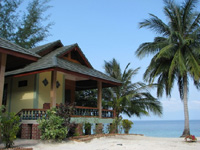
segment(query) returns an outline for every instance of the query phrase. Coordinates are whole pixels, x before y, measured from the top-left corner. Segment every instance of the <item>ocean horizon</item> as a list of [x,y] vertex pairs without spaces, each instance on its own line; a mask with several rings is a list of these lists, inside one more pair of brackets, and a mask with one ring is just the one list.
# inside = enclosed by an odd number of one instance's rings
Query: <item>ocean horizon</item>
[[[144,136],[157,137],[171,137],[171,138],[175,137],[179,137],[182,135],[184,127],[184,120],[165,120],[141,121],[136,121],[132,120],[134,124],[133,125],[129,132],[131,134],[143,134]],[[190,120],[190,134],[197,136],[195,137],[200,137],[200,120]]]

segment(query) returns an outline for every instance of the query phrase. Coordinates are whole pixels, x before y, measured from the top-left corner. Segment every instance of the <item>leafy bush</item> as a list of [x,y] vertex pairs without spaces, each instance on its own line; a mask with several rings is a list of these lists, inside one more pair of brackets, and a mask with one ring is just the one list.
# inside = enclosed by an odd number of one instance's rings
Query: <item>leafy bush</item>
[[122,126],[124,130],[125,133],[128,134],[130,129],[131,129],[131,128],[133,124],[133,122],[127,119],[123,119],[125,120],[122,120]]
[[40,120],[38,120],[39,124],[39,126],[38,126],[41,131],[42,134],[41,139],[45,140],[49,140],[51,139],[56,141],[60,141],[66,138],[69,130],[70,128],[70,123],[71,117],[70,117],[74,111],[74,105],[61,104],[57,107],[59,108],[52,108],[52,109],[47,111],[47,119],[44,118]]
[[91,135],[91,126],[93,126],[89,123],[87,121],[84,125],[85,133],[85,135]]
[[41,131],[42,134],[41,137],[42,140],[49,140],[51,139],[56,141],[60,141],[66,138],[68,131],[68,127],[63,125],[65,124],[65,122],[64,118],[62,118],[56,114],[57,109],[55,108],[52,109],[47,111],[47,114],[48,118],[46,119],[44,118],[40,120],[38,120],[39,124],[39,126],[38,126]]
[[57,111],[56,112],[57,115],[64,119],[64,124],[62,125],[67,126],[69,127],[70,125],[71,116],[75,110],[74,104],[63,104],[61,103],[58,107]]
[[0,124],[1,138],[3,142],[4,143],[6,148],[9,148],[13,146],[14,145],[14,141],[16,138],[16,136],[19,130],[19,121],[20,119],[18,115],[17,117],[15,113],[2,113],[3,108],[4,109],[3,105],[0,109]]

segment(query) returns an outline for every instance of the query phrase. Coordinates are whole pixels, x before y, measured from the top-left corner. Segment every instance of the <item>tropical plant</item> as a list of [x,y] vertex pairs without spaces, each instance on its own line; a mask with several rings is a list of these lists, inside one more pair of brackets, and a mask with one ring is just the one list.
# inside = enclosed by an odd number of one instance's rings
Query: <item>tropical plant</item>
[[80,91],[76,91],[75,95],[76,99],[76,105],[78,106],[93,107],[97,107],[97,90],[95,89],[91,90],[86,90]]
[[141,82],[138,82],[132,83],[132,77],[137,74],[139,68],[135,69],[136,70],[130,69],[128,69],[130,63],[128,64],[122,74],[121,69],[119,64],[114,58],[112,61],[108,62],[105,61],[105,65],[104,66],[106,74],[122,82],[122,85],[118,87],[108,88],[103,90],[103,99],[106,106],[116,111],[116,117],[119,118],[121,113],[127,114],[130,118],[133,114],[139,117],[143,115],[149,115],[149,111],[157,115],[161,115],[162,113],[162,107],[160,102],[149,93],[148,89],[149,89],[156,85],[147,85]]
[[60,103],[56,112],[56,115],[59,116],[64,119],[63,126],[65,126],[69,127],[70,126],[71,114],[72,116],[75,110],[75,105],[74,103],[68,104],[64,104]]
[[123,119],[122,122],[122,126],[124,130],[125,133],[128,134],[133,124],[133,122],[127,119]]
[[176,4],[173,0],[164,0],[165,5],[164,9],[164,13],[167,18],[168,23],[164,22],[155,15],[150,14],[150,19],[147,19],[140,23],[140,28],[147,28],[159,34],[159,36],[154,38],[154,41],[141,44],[137,50],[136,55],[141,58],[150,54],[154,55],[147,69],[144,74],[144,80],[150,83],[154,83],[155,79],[158,85],[157,88],[157,93],[158,97],[162,97],[164,90],[167,96],[171,96],[171,92],[175,81],[177,81],[181,100],[183,100],[184,108],[185,127],[182,136],[190,135],[189,121],[188,104],[188,91],[189,77],[191,77],[194,82],[194,84],[198,89],[200,86],[199,80],[200,78],[200,19],[200,13],[195,10],[198,0],[186,0],[180,5]]
[[85,133],[85,135],[91,135],[91,129],[92,125],[88,122],[87,121],[84,125]]
[[14,141],[16,138],[16,136],[19,130],[19,123],[20,125],[19,121],[20,119],[18,115],[17,117],[15,113],[2,113],[3,107],[1,107],[0,110],[0,126],[1,138],[3,142],[4,143],[6,148],[10,148],[14,145]]
[[108,127],[108,132],[111,133],[121,133],[122,129],[122,117],[115,117],[117,118],[113,119],[113,121]]
[[47,110],[47,114],[48,118],[44,118],[40,120],[38,120],[39,124],[38,128],[40,129],[42,136],[41,134],[41,139],[44,140],[51,140],[60,141],[66,138],[68,132],[68,128],[69,127],[65,126],[65,119],[57,115],[57,109],[55,108],[50,109],[52,110]]

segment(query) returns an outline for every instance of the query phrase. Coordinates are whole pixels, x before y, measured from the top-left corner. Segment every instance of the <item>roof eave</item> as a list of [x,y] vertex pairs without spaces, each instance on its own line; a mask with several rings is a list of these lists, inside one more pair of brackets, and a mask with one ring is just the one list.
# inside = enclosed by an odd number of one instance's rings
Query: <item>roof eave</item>
[[110,84],[113,85],[109,87],[117,86],[121,86],[123,84],[120,81],[116,82],[113,81],[100,78],[88,75],[79,73],[72,71],[68,70],[58,67],[51,67],[49,68],[38,70],[27,72],[16,74],[5,75],[7,76],[5,77],[11,77],[9,76],[18,77],[29,75],[40,73],[48,71],[52,71],[54,70],[59,71],[65,73],[67,73],[81,77],[89,78],[89,79],[103,82],[104,83]]
[[35,56],[27,54],[26,54],[19,52],[4,48],[1,48],[0,46],[0,53],[2,53],[6,54],[11,55],[22,58],[29,60],[35,61],[39,60],[37,59],[41,57],[39,56]]

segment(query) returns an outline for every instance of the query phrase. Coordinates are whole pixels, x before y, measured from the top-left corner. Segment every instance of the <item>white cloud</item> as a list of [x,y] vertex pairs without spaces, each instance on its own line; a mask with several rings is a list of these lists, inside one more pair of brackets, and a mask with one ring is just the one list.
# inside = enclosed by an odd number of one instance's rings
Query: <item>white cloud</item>
[[163,100],[160,102],[162,103],[164,112],[175,112],[183,110],[183,104],[181,100],[174,98],[169,98],[171,99]]
[[188,104],[189,110],[192,110],[190,109],[195,110],[200,110],[200,100],[191,100],[193,101],[189,101]]

